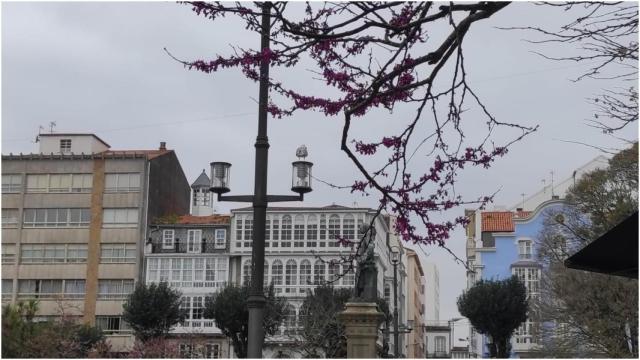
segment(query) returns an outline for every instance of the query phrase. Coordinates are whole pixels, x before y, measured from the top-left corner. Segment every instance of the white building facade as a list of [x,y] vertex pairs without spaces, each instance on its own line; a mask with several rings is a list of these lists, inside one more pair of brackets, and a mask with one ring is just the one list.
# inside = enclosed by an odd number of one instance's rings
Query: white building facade
[[[390,261],[390,244],[389,217],[379,216],[374,219],[375,211],[367,208],[352,208],[335,205],[323,207],[271,207],[267,209],[265,244],[264,285],[273,284],[277,296],[286,297],[288,304],[288,313],[279,334],[266,339],[264,357],[274,357],[278,352],[282,352],[281,356],[297,357],[301,355],[290,345],[294,342],[296,329],[299,325],[300,308],[307,294],[319,283],[330,282],[337,288],[353,288],[355,284],[355,273],[348,263],[330,263],[349,256],[353,250],[338,243],[337,237],[355,241],[361,238],[359,231],[362,225],[368,225],[372,223],[376,231],[373,243],[378,276],[377,289],[380,297],[387,297],[393,278],[393,267]],[[232,255],[231,264],[232,281],[245,284],[250,279],[251,263],[253,213],[252,208],[232,209],[231,240],[230,251]],[[401,301],[400,313],[405,313],[404,301]],[[393,312],[393,302],[389,304]],[[405,291],[398,288],[399,293]]]

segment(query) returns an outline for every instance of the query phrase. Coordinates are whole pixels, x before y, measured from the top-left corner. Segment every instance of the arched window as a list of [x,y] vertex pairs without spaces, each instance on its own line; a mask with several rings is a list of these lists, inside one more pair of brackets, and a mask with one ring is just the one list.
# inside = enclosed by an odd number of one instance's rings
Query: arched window
[[355,220],[353,216],[354,215],[348,214],[344,216],[343,221],[343,236],[345,239],[353,241],[355,238]]
[[333,282],[334,285],[339,285],[340,281],[340,265],[336,262],[330,262],[328,268],[328,280],[329,282]]
[[315,248],[317,246],[318,230],[318,221],[316,216],[312,214],[307,219],[307,246],[311,248]]
[[325,263],[320,260],[316,260],[315,264],[314,265],[314,283],[317,284],[322,284],[326,281],[325,274]]
[[292,221],[290,216],[289,215],[285,215],[282,219],[281,242],[281,247],[291,247],[291,243],[292,235],[291,233],[292,229]]
[[352,266],[350,269],[350,264],[347,263],[342,265],[343,277],[342,282],[343,280],[343,285],[347,286],[351,286],[355,285],[355,276],[354,269]]
[[246,259],[243,265],[243,284],[248,285],[250,284],[251,268],[251,261],[248,259],[247,261]]
[[338,241],[334,241],[340,236],[340,220],[339,216],[334,214],[330,216],[328,224],[329,245],[327,246],[334,247],[338,246]]
[[280,220],[278,216],[273,216],[272,221],[272,234],[271,239],[272,237],[271,247],[279,247],[280,231]]
[[286,285],[285,292],[288,293],[292,293],[296,290],[295,286],[297,282],[297,264],[295,260],[290,259],[286,262],[285,273],[285,287]]
[[300,292],[304,293],[305,289],[302,287],[312,284],[312,276],[311,264],[309,260],[302,260],[300,264],[300,282],[299,280],[300,288]]
[[299,248],[304,246],[304,237],[305,233],[304,228],[305,227],[304,222],[304,217],[301,215],[296,215],[294,221],[293,236],[294,234],[294,247],[298,247]]
[[281,286],[283,283],[283,266],[281,261],[279,260],[275,260],[272,265],[271,268],[271,281],[276,289],[275,289],[277,293],[283,292],[282,291]]
[[264,264],[263,287],[267,287],[269,283],[269,265],[266,259],[264,262]]

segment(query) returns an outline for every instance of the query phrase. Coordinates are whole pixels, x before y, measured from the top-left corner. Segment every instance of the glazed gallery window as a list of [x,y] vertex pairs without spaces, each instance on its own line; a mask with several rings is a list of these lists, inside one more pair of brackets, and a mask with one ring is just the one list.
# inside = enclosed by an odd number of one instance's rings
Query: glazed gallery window
[[141,178],[139,173],[111,173],[109,174],[105,174],[105,192],[109,193],[112,192],[136,192],[140,191]]
[[23,223],[23,227],[27,228],[38,227],[84,227],[89,225],[91,217],[90,209],[86,208],[52,208],[46,209],[24,209]]
[[188,230],[187,237],[187,252],[190,253],[201,253],[202,247],[201,243],[202,241],[202,230]]
[[203,287],[216,288],[224,286],[227,280],[228,259],[223,258],[149,258],[147,261],[147,282],[168,282],[173,288],[186,287],[193,287],[198,288]]
[[226,245],[226,229],[215,229],[214,235],[215,237],[215,248],[218,249],[224,249]]

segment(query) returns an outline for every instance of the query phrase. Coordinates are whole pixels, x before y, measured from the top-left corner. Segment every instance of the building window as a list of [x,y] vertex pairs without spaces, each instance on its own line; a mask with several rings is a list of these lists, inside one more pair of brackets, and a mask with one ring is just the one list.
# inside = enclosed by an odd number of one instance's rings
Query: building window
[[2,285],[1,290],[2,296],[2,300],[11,299],[13,291],[13,280],[11,279],[2,279]]
[[113,244],[101,244],[101,254],[100,263],[135,263],[136,259],[136,244],[115,243]]
[[202,239],[202,230],[188,230],[187,247],[187,252],[190,253],[201,253],[202,247],[201,243]]
[[22,175],[18,174],[2,174],[2,193],[19,193],[22,189]]
[[291,247],[291,243],[292,235],[291,233],[292,229],[292,221],[290,216],[289,215],[285,215],[282,219],[281,242],[281,247]]
[[436,336],[435,339],[435,352],[438,353],[442,354],[446,354],[447,349],[446,348],[446,337],[442,336]]
[[135,227],[138,223],[139,213],[137,208],[113,208],[109,209],[104,209],[103,214],[103,227]]
[[[312,283],[312,274],[311,265],[310,261],[305,259],[301,261],[300,266],[300,282],[299,282],[301,286],[311,285]],[[301,287],[300,292],[304,292],[306,290],[302,288]]]
[[25,244],[21,246],[21,263],[26,264],[49,263],[85,263],[87,260],[87,244]]
[[308,216],[307,223],[307,246],[311,248],[315,248],[317,246],[318,230],[318,221],[316,216],[312,214]]
[[335,262],[331,261],[329,264],[328,268],[328,281],[333,283],[335,285],[339,285],[340,275],[340,265]]
[[345,239],[353,241],[355,238],[355,220],[352,214],[346,214],[343,220],[343,236]]
[[174,248],[174,244],[175,232],[174,230],[163,230],[163,238],[162,245],[163,249],[172,249]]
[[2,209],[1,214],[2,212],[2,227],[6,227],[8,228],[12,227],[16,227],[18,223],[18,209]]
[[215,248],[218,249],[224,249],[226,245],[226,229],[215,229]]
[[253,219],[251,218],[246,218],[244,222],[244,247],[250,247],[252,246],[253,234]]
[[295,309],[291,304],[287,304],[284,311],[284,316],[283,329],[285,334],[290,334],[294,332],[295,332],[296,322],[296,313]]
[[248,285],[250,285],[251,273],[251,261],[249,260],[245,260],[243,267],[243,284]]
[[265,247],[269,247],[270,245],[270,238],[271,222],[270,217],[267,217],[265,220]]
[[338,246],[338,242],[336,241],[340,235],[340,220],[339,216],[334,214],[330,216],[328,224],[328,236],[329,240],[333,240],[334,241],[329,241],[329,245],[327,246],[334,247]]
[[73,279],[69,280],[64,280],[64,298],[73,298],[75,299],[84,298],[85,294],[85,279]]
[[134,281],[131,279],[102,279],[98,281],[98,299],[105,300],[117,300],[124,299],[133,291],[134,285]]
[[297,265],[295,260],[291,259],[286,262],[285,273],[285,287],[286,285],[285,293],[292,293],[296,290],[295,286],[297,282]]
[[304,237],[305,233],[304,224],[304,217],[301,215],[297,215],[295,218],[294,226],[293,231],[294,247],[303,247],[304,245]]
[[1,245],[2,257],[2,264],[14,264],[15,262],[15,244],[4,243]]
[[55,209],[24,209],[23,223],[23,227],[27,228],[36,227],[83,227],[89,225],[91,215],[90,213],[90,209],[78,208],[59,208]]
[[61,139],[59,143],[60,145],[60,151],[62,154],[66,154],[71,152],[71,139]]
[[319,233],[319,247],[326,247],[326,229],[327,231],[326,224],[326,216],[321,214],[320,218]]
[[32,193],[53,192],[51,193],[70,192],[91,192],[92,188],[93,174],[32,174],[27,176],[27,192]]
[[220,353],[220,344],[205,344],[205,355],[204,353],[205,358],[210,359],[216,359],[220,358],[221,354]]
[[530,240],[519,240],[518,242],[519,258],[522,259],[531,259],[532,257],[532,241]]
[[281,261],[280,260],[276,260],[272,263],[271,270],[271,282],[276,288],[276,292],[278,293],[282,292],[282,290],[280,286],[283,284],[283,265]]
[[127,323],[119,316],[96,316],[96,327],[102,330],[105,335],[111,335],[131,332],[131,329],[128,323]]
[[343,271],[343,285],[347,286],[351,286],[355,285],[355,275],[353,267],[348,264],[344,264],[342,265]]
[[238,218],[236,220],[236,240],[239,248],[240,246],[241,248],[241,242],[243,238],[243,228],[242,219]]
[[51,299],[57,297],[61,297],[63,293],[63,280],[55,279],[57,280],[48,279],[44,280],[19,280],[18,287],[18,298],[28,298]]
[[226,284],[228,264],[227,259],[223,258],[154,258],[147,259],[147,268],[146,279],[148,283],[168,282],[171,287],[178,288],[220,288]]
[[325,283],[326,279],[325,278],[325,263],[321,260],[317,259],[314,265],[314,283],[317,284],[321,284]]
[[139,173],[113,173],[105,175],[105,192],[109,193],[112,192],[136,192],[140,191],[141,178]]
[[279,219],[275,216],[272,221],[272,238],[271,246],[274,247],[279,247],[279,243],[278,241],[280,238],[279,234],[280,236]]

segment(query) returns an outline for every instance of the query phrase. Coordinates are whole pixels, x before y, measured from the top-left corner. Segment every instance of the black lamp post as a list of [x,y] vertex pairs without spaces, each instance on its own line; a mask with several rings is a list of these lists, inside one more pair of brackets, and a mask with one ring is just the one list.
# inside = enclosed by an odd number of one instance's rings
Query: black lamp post
[[394,310],[393,314],[394,318],[394,332],[393,330],[394,338],[394,354],[395,358],[399,358],[399,325],[398,308],[397,289],[398,285],[397,276],[397,267],[400,261],[400,248],[397,246],[391,246],[391,263],[393,264],[394,272]]
[[[293,171],[292,190],[299,195],[267,195],[268,144],[267,129],[268,84],[269,74],[269,60],[265,58],[261,60],[260,71],[259,94],[258,131],[255,145],[256,149],[254,195],[222,196],[230,190],[230,170],[231,164],[223,162],[211,162],[211,174],[212,178],[210,191],[217,193],[218,201],[249,202],[253,203],[253,233],[251,267],[251,286],[248,301],[249,318],[248,329],[248,342],[247,357],[252,358],[261,358],[264,339],[263,323],[265,302],[263,285],[264,271],[265,234],[266,210],[269,202],[302,201],[305,193],[311,192],[311,171],[312,163],[305,161],[297,161],[293,163]],[[270,9],[272,4],[265,1],[262,5],[261,34],[261,48],[263,52],[269,48],[270,32]],[[296,152],[299,157],[306,157],[306,148],[302,147]]]

